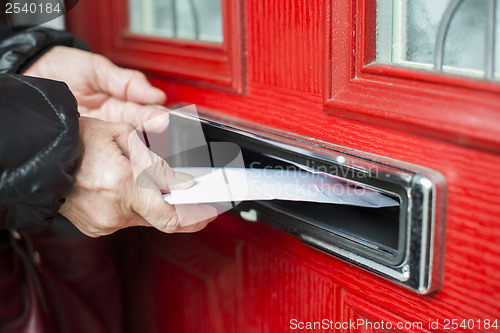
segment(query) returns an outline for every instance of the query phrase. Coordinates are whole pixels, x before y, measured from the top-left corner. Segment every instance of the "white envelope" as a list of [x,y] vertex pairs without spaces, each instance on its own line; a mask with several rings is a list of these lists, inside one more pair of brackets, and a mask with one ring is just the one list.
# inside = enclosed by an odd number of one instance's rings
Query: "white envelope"
[[377,208],[382,207],[399,206],[398,201],[371,189],[355,187],[339,180],[320,174],[315,174],[305,171],[277,169],[214,168],[174,168],[175,170],[193,175],[195,179],[194,185],[190,188],[182,190],[176,190],[164,195],[165,200],[171,205],[182,204],[213,203],[224,202],[233,202],[237,204],[242,201],[267,200],[285,200],[350,205]]

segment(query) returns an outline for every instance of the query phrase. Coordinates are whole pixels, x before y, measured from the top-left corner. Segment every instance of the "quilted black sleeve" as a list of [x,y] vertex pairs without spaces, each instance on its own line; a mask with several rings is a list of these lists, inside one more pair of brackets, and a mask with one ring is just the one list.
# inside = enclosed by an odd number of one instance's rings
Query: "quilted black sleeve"
[[65,46],[88,50],[88,46],[68,32],[44,28],[37,27],[13,33],[7,30],[0,34],[0,73],[21,73],[37,60],[50,49],[55,46]]
[[79,141],[77,102],[65,83],[13,74],[0,74],[0,228],[17,228],[33,224],[46,224],[56,215],[72,185],[74,168],[80,152]]

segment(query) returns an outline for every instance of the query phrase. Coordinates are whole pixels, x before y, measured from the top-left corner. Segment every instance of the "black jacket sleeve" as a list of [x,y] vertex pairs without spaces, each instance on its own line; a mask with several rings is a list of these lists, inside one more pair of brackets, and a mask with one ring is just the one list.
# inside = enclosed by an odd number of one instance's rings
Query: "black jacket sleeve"
[[0,227],[14,228],[36,223],[41,224],[51,220],[57,213],[72,184],[72,176],[76,161],[79,155],[78,121],[77,104],[75,99],[65,83],[49,80],[18,75],[0,74],[0,197]]
[[[80,153],[77,102],[65,83],[13,74],[0,74],[0,228],[17,228],[35,224],[47,224],[57,213],[72,185],[74,168]],[[0,36],[0,73],[21,73],[42,55],[54,46],[61,45],[86,49],[85,45],[66,32],[40,28],[36,28]]]
[[43,28],[32,28],[14,33],[4,32],[0,34],[0,73],[21,73],[25,70],[39,58],[54,46],[65,46],[88,50],[88,48],[84,43],[67,32]]

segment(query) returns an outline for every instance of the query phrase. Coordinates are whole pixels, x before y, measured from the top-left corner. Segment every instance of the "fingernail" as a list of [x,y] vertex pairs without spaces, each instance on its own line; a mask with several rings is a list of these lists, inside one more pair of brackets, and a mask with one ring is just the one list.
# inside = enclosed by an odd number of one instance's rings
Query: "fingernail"
[[194,180],[194,177],[191,175],[186,173],[180,172],[174,172],[176,178],[183,182],[186,182]]
[[191,187],[194,183],[194,177],[191,175],[186,173],[178,172],[174,172],[175,177],[179,182],[179,183],[174,185],[175,189],[185,189]]

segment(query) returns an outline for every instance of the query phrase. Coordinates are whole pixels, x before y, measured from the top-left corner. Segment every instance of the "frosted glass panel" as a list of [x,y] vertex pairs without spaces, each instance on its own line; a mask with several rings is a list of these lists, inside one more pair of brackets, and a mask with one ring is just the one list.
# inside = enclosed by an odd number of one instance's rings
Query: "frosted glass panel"
[[[439,27],[451,0],[377,0],[377,48],[376,61],[380,63],[389,63],[398,65],[431,69],[433,68],[435,54],[435,45]],[[481,77],[485,75],[486,41],[488,28],[487,19],[489,13],[488,0],[463,0],[458,6],[450,21],[443,49],[443,71],[466,75]],[[494,51],[494,68],[497,73],[500,68],[500,54],[499,49],[500,39],[500,0],[494,0],[496,5],[495,14],[495,24],[492,32],[495,36]],[[497,80],[500,73],[495,74]]]
[[222,19],[221,0],[129,0],[130,31],[134,33],[161,37],[221,43],[223,39],[222,30]]

